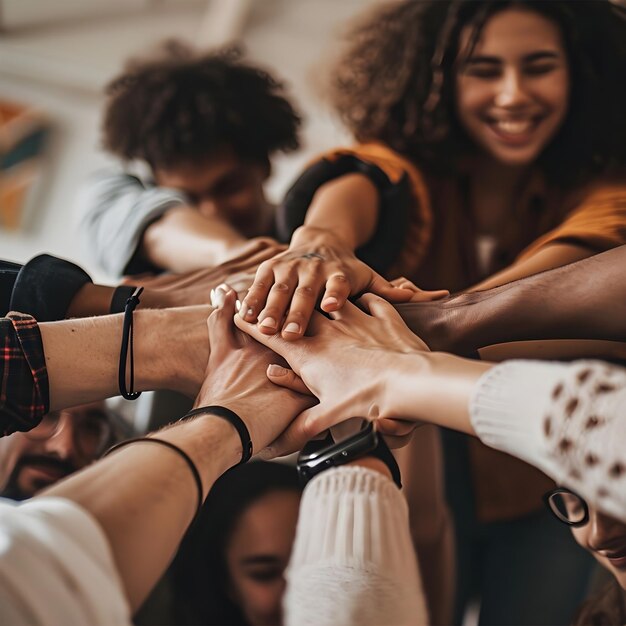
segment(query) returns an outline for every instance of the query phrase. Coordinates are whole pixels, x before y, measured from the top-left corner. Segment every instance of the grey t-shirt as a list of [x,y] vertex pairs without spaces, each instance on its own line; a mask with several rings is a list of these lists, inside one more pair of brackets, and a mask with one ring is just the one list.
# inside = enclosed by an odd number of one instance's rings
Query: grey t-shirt
[[82,185],[78,197],[80,218],[79,231],[87,252],[96,263],[114,279],[125,275],[160,270],[137,254],[143,233],[150,224],[159,218],[171,207],[189,203],[186,195],[179,190],[157,186],[150,178],[132,174],[117,167],[96,172]]

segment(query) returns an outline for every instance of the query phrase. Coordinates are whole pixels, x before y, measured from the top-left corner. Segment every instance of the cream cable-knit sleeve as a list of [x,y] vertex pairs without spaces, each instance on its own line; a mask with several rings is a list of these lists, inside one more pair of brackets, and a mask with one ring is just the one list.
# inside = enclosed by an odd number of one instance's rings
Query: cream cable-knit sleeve
[[591,505],[614,517],[626,522],[626,369],[597,361],[579,361],[569,364],[528,361],[510,361],[497,366],[485,373],[476,385],[470,404],[471,420],[477,435],[485,444],[513,455],[539,468],[557,482],[578,492]]
[[422,625],[427,623],[426,607],[417,563],[409,531],[408,510],[405,499],[392,481],[378,472],[360,467],[340,467],[325,472],[311,481],[305,490],[301,504],[296,538],[287,575],[287,589],[284,600],[285,624],[294,626],[321,625],[347,626],[388,625]]

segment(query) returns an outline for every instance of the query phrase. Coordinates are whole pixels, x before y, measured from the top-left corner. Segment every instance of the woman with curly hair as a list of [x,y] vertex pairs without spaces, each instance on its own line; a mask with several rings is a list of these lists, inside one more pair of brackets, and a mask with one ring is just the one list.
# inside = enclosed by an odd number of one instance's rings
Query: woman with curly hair
[[[349,296],[370,290],[396,302],[412,297],[401,289],[393,290],[387,281],[404,275],[426,289],[485,289],[575,261],[626,242],[626,116],[626,19],[617,5],[608,1],[546,1],[440,0],[385,3],[351,32],[345,53],[334,71],[332,95],[336,109],[358,142],[353,148],[331,151],[310,167],[287,195],[280,221],[285,238],[293,233],[289,250],[262,264],[239,313],[246,321],[258,321],[261,331],[294,340],[303,336],[316,301],[326,313],[339,310]],[[589,565],[539,509],[548,480],[536,470],[478,443],[446,435],[448,496],[455,513],[459,566],[457,618],[476,587],[482,596],[481,623],[566,623],[583,590]],[[517,578],[526,567],[534,576]],[[423,572],[428,592],[428,571]]]
[[[271,173],[270,155],[292,151],[299,147],[298,131],[301,120],[285,94],[285,86],[264,69],[246,62],[235,48],[201,53],[179,42],[170,41],[152,58],[131,60],[125,70],[107,85],[103,127],[103,148],[123,161],[124,167],[96,172],[84,186],[80,198],[81,228],[90,252],[105,271],[114,276],[164,270],[185,272],[213,266],[251,246],[262,247],[274,232],[274,208],[267,200],[262,186]],[[262,237],[250,243],[250,237]]]

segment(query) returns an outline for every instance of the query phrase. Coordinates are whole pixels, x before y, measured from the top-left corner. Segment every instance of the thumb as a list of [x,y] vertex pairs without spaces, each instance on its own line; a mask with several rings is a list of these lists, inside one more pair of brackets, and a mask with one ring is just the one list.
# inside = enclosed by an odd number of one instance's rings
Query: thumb
[[306,395],[313,395],[299,376],[297,376],[293,370],[274,364],[270,364],[267,369],[266,375],[271,382],[278,386]]
[[367,291],[368,291],[386,299],[390,302],[394,302],[398,303],[410,301],[415,292],[409,288],[397,287],[392,284],[381,276],[376,273]]
[[429,291],[418,289],[413,294],[411,298],[411,302],[425,302],[439,300],[443,298],[448,297],[451,293],[447,290],[441,290]]
[[324,424],[325,418],[329,418],[329,412],[319,405],[317,405],[300,413],[277,439],[273,441],[264,452],[263,458],[268,459],[287,455],[302,449],[308,441],[327,428]]

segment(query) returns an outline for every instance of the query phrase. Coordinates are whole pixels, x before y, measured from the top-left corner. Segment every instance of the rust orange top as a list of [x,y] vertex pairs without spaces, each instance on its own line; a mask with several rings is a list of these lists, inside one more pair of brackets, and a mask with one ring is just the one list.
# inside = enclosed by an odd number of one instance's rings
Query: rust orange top
[[[599,181],[572,191],[550,188],[540,174],[531,174],[522,186],[517,200],[506,223],[498,234],[493,261],[487,271],[480,271],[476,250],[476,236],[468,203],[468,177],[460,171],[458,177],[442,177],[428,173],[409,160],[382,144],[369,143],[326,153],[323,158],[331,160],[343,155],[352,155],[379,167],[394,183],[406,175],[410,179],[413,198],[409,226],[395,265],[387,274],[387,279],[403,275],[413,280],[423,289],[448,289],[452,292],[463,290],[518,260],[527,258],[546,246],[557,242],[577,243],[598,252],[626,243],[626,181]],[[473,438],[469,443],[477,516],[484,521],[511,519],[532,512],[541,506],[541,496],[551,485],[549,479],[535,469],[505,454],[490,449]]]

